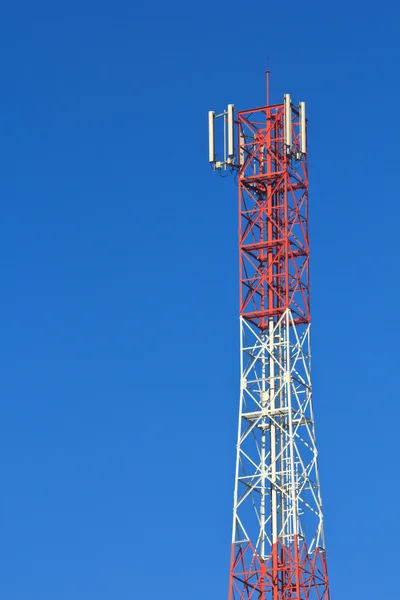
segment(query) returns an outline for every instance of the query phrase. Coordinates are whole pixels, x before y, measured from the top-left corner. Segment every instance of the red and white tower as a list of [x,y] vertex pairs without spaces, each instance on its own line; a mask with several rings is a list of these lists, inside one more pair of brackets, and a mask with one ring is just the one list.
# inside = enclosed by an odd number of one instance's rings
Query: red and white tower
[[[289,94],[285,94],[282,103],[263,107],[236,112],[232,104],[220,115],[209,112],[209,160],[215,170],[237,172],[239,199],[240,323],[240,348],[241,382],[233,515],[232,549],[230,575],[229,600],[330,600],[323,529],[323,516],[318,471],[311,384],[308,204],[307,127],[304,102],[294,105]],[[223,151],[219,159],[215,151],[215,125],[223,127]]]

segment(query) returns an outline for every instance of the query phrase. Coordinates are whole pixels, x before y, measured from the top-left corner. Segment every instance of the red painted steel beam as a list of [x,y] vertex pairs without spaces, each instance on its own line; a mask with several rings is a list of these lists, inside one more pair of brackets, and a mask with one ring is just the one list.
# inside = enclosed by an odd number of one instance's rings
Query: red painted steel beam
[[308,224],[308,185],[307,166],[304,160],[296,160],[296,145],[300,142],[294,137],[293,150],[288,156],[284,143],[284,104],[238,112],[239,136],[239,154],[245,157],[238,174],[239,200],[240,314],[261,329],[265,329],[271,316],[281,316],[287,308],[291,309],[299,322],[306,323],[310,322],[309,279],[308,271],[309,253]]

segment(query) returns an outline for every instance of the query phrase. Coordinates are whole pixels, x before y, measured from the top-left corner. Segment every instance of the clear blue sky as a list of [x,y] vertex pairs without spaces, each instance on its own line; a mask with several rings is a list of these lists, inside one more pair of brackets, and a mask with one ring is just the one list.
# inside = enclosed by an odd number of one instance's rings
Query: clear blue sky
[[207,110],[220,110],[230,101],[241,109],[264,103],[265,56],[270,56],[272,100],[279,101],[285,91],[308,104],[310,148],[313,346],[313,377],[332,600],[394,598],[399,556],[398,482],[398,281],[400,203],[398,198],[400,13],[396,2],[290,2],[269,4],[153,2],[71,0],[67,2],[15,0],[2,7],[0,23],[1,64],[0,373],[0,596],[7,600],[222,600],[227,596],[239,369],[238,357],[237,206],[235,182],[212,175],[207,162]]

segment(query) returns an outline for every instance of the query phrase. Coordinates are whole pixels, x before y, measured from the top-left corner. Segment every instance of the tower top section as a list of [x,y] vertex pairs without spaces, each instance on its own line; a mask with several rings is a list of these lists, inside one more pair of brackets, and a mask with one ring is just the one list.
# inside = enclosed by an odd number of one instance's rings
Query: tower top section
[[[298,161],[307,154],[306,109],[305,102],[301,102],[297,105],[292,103],[290,94],[284,94],[282,103],[258,108],[240,111],[235,110],[234,104],[228,104],[226,109],[218,114],[213,111],[209,111],[208,116],[209,144],[209,161],[215,171],[239,169],[244,163],[244,155],[240,155],[239,148],[241,140],[240,136],[243,132],[239,126],[239,138],[237,134],[237,126],[240,122],[245,123],[253,113],[257,113],[261,121],[252,124],[257,126],[258,132],[263,128],[259,127],[264,123],[267,127],[268,113],[271,114],[271,109],[279,107],[283,108],[284,122],[283,148],[285,156],[295,156]],[[269,85],[267,76],[267,98],[269,94]],[[298,132],[294,131],[298,124]]]
[[[239,192],[239,243],[241,278],[240,287],[240,312],[243,317],[263,330],[267,328],[271,319],[277,321],[289,307],[292,312],[295,324],[310,323],[309,284],[308,186],[307,161],[307,127],[305,102],[296,105],[292,102],[290,94],[285,94],[282,103],[236,112],[232,103],[221,114],[209,113],[209,161],[214,170],[221,173],[233,171],[237,173]],[[218,128],[221,135],[220,143],[216,145],[216,132]]]

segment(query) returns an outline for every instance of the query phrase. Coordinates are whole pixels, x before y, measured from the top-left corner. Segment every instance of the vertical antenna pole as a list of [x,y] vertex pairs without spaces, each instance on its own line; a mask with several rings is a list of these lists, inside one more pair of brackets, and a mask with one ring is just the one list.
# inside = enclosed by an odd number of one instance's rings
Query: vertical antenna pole
[[269,83],[270,75],[270,71],[268,68],[268,59],[267,57],[267,61],[266,80],[266,106],[269,106],[270,104],[270,81]]

